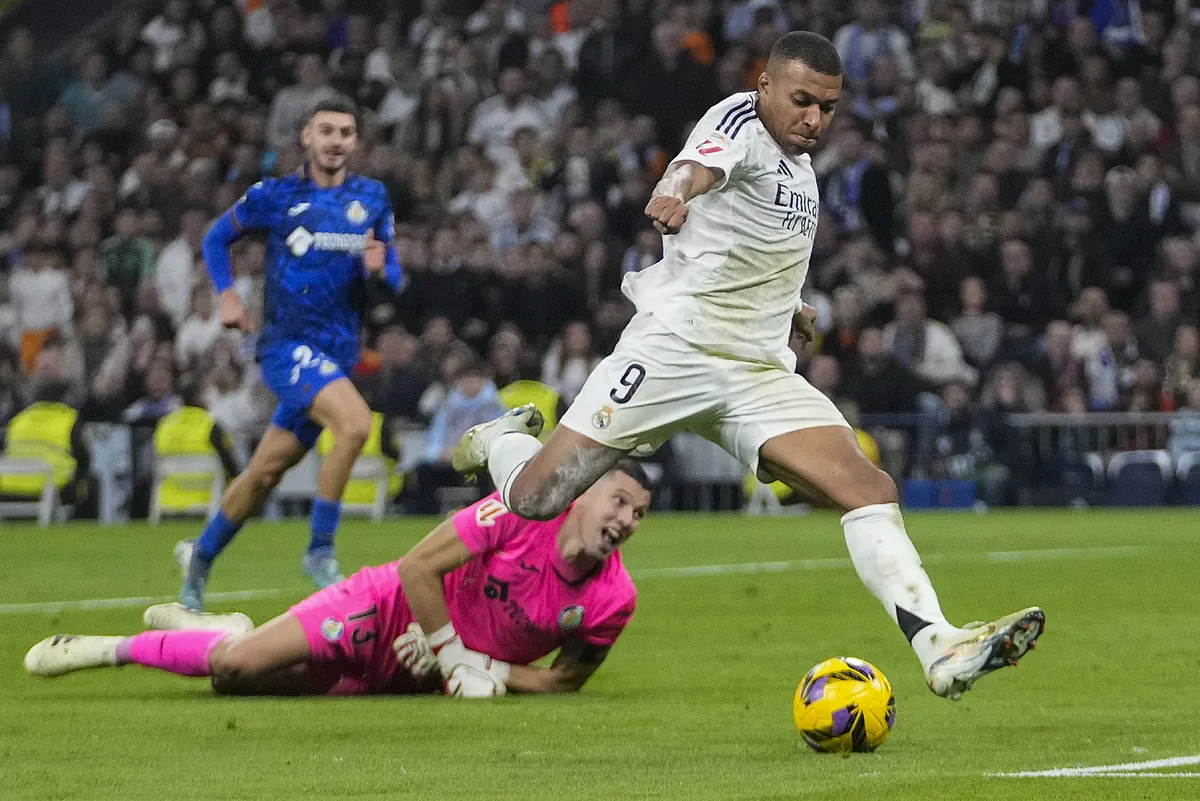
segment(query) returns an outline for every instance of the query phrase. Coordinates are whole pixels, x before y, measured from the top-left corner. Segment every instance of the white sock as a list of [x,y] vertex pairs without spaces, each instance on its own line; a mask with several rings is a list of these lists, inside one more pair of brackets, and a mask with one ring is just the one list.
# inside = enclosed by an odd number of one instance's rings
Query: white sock
[[504,505],[509,506],[509,492],[514,481],[524,467],[542,448],[542,444],[534,437],[528,434],[517,432],[504,432],[496,436],[488,445],[488,470],[495,486],[499,491]]
[[851,559],[861,579],[905,633],[925,670],[942,655],[951,637],[958,629],[948,623],[940,608],[936,593],[907,534],[898,504],[893,503],[865,506],[847,513],[841,520]]

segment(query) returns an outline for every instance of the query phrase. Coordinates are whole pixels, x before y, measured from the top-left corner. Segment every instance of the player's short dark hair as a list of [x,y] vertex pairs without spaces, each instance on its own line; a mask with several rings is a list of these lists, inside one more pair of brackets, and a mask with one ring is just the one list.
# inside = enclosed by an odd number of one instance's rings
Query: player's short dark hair
[[630,457],[622,457],[609,472],[620,472],[630,477],[648,492],[653,492],[653,485],[647,473],[641,464],[637,460]]
[[359,120],[358,106],[350,99],[342,95],[337,96],[320,100],[313,106],[309,116],[309,120],[319,113],[324,112],[344,113],[350,115],[355,118],[356,128]]
[[817,73],[833,76],[843,75],[842,61],[834,45],[828,38],[811,31],[794,31],[786,34],[777,40],[770,53],[767,66],[768,72],[774,66],[786,61],[801,61]]

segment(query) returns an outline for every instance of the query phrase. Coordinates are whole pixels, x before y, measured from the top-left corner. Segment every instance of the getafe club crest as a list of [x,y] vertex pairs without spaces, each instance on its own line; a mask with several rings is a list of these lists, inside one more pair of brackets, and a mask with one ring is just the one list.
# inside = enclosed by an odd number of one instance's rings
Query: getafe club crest
[[561,610],[558,617],[558,626],[563,634],[568,635],[572,633],[582,625],[585,611],[583,606],[579,605],[570,605]]
[[367,210],[360,201],[354,200],[346,207],[346,216],[348,221],[356,225],[360,225],[366,221],[367,217]]

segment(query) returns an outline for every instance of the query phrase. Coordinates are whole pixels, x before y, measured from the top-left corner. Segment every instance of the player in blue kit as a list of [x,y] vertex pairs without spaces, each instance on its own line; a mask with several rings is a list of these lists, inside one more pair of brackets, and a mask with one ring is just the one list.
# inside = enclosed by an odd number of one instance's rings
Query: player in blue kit
[[231,483],[217,512],[198,539],[181,541],[175,552],[185,574],[180,603],[193,610],[203,610],[205,587],[212,563],[287,471],[313,446],[323,428],[331,429],[336,444],[322,462],[311,516],[311,539],[301,567],[320,589],[343,579],[332,548],[344,489],[369,433],[371,418],[368,406],[348,378],[359,356],[360,310],[371,282],[384,282],[393,292],[400,289],[402,273],[392,242],[395,224],[385,187],[380,182],[347,172],[346,165],[357,144],[356,106],[342,99],[318,103],[300,134],[307,158],[300,172],[258,182],[210,227],[203,244],[204,259],[219,296],[222,325],[250,332],[252,327],[246,308],[234,288],[229,246],[245,232],[264,231],[267,237],[263,330],[258,334],[256,353],[264,381],[280,401],[269,426],[246,469]]

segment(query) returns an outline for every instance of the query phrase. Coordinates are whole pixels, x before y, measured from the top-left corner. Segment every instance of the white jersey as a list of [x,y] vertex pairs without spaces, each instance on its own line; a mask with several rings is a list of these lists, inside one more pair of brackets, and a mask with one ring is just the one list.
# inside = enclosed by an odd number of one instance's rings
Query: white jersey
[[723,178],[708,192],[690,201],[688,218],[678,235],[664,237],[664,258],[656,264],[624,278],[622,289],[641,313],[650,313],[675,335],[707,351],[737,359],[775,365],[794,371],[795,357],[788,346],[793,315],[801,307],[801,289],[807,274],[818,217],[818,186],[808,155],[792,156],[781,150],[756,116],[757,93],[739,93],[715,105],[699,121],[682,151],[671,163],[692,162],[721,171]]

